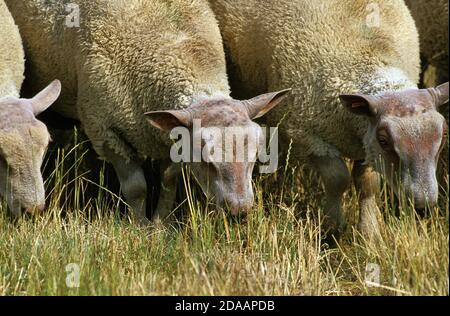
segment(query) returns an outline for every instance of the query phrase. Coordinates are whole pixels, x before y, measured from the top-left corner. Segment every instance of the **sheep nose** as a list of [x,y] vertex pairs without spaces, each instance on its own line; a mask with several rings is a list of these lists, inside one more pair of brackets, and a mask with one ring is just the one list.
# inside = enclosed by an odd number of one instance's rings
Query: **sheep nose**
[[253,205],[253,201],[249,201],[238,200],[234,201],[229,201],[227,204],[230,210],[230,211],[233,216],[244,215],[248,213],[251,209]]
[[409,192],[408,193],[409,198],[413,200],[415,208],[419,210],[423,210],[424,209],[428,206],[428,207],[432,207],[436,205],[438,201],[438,191],[436,190],[429,190],[420,188],[420,189],[413,190]]
[[417,210],[422,210],[426,208],[426,206],[431,207],[432,207],[436,205],[438,201],[437,201],[438,199],[432,196],[430,197],[424,196],[422,196],[418,198],[414,198],[414,204]]

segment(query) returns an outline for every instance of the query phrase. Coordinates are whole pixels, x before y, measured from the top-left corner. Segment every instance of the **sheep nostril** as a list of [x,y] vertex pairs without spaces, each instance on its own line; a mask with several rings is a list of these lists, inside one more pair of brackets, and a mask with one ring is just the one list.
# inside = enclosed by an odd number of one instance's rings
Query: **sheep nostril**
[[230,205],[229,203],[229,208],[232,215],[235,216],[246,216],[251,209],[252,205],[248,203],[238,202],[237,203],[233,203]]

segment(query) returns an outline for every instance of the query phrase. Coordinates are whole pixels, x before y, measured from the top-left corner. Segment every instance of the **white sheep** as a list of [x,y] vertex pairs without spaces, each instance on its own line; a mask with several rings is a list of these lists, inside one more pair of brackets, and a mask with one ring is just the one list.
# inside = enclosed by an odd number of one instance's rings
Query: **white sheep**
[[[147,188],[141,161],[150,158],[168,161],[164,163],[162,191],[155,217],[164,217],[171,208],[175,197],[176,177],[172,171],[179,169],[169,162],[170,143],[169,135],[151,127],[152,125],[167,132],[182,125],[192,130],[193,120],[200,119],[203,127],[245,126],[259,132],[260,127],[251,121],[277,104],[287,92],[273,93],[245,102],[234,100],[230,97],[222,41],[216,20],[206,0],[177,0],[173,1],[153,0],[80,0],[74,5],[64,1],[7,1],[20,29],[25,45],[34,91],[38,89],[50,78],[57,77],[62,78],[63,87],[62,96],[53,108],[63,115],[79,120],[98,154],[113,165],[120,181],[122,191],[140,224],[148,222],[145,216]],[[205,192],[211,195],[218,204],[227,204],[233,213],[249,210],[254,200],[251,185],[252,162],[215,164],[203,162],[190,165],[192,171]]]
[[10,210],[14,216],[18,216],[22,210],[32,213],[43,210],[45,206],[45,198],[44,185],[40,169],[47,146],[50,138],[46,126],[34,117],[47,109],[58,96],[60,88],[60,83],[56,81],[32,99],[20,99],[19,96],[23,79],[24,69],[24,53],[19,31],[3,0],[0,0],[0,197],[5,199]]
[[445,120],[435,109],[448,99],[448,83],[435,89],[418,90],[416,84],[419,77],[419,45],[417,31],[410,13],[402,0],[289,0],[271,1],[209,0],[218,20],[233,75],[231,82],[242,92],[259,93],[285,86],[294,88],[285,106],[279,107],[267,117],[271,127],[281,122],[280,130],[286,146],[292,139],[294,162],[310,162],[321,176],[326,190],[325,219],[333,235],[337,236],[342,232],[345,223],[341,208],[341,198],[352,179],[343,157],[349,158],[354,161],[353,173],[355,184],[360,193],[360,214],[359,229],[369,236],[378,230],[378,208],[375,201],[376,175],[370,167],[385,173],[388,181],[395,191],[399,190],[397,176],[401,179],[407,194],[413,198],[417,207],[424,207],[426,203],[434,204],[437,200],[436,163],[445,130]]

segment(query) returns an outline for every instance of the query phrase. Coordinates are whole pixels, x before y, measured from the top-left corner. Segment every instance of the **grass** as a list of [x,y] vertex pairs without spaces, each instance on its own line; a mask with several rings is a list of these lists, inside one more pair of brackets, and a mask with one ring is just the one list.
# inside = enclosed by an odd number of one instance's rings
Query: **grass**
[[126,207],[122,199],[106,187],[108,170],[102,164],[98,170],[89,171],[85,164],[90,154],[85,143],[80,142],[70,150],[59,149],[51,153],[46,167],[49,210],[38,218],[22,218],[15,222],[2,211],[0,218],[0,295],[449,295],[449,233],[448,178],[441,208],[430,209],[426,216],[419,216],[407,203],[395,201],[384,186],[380,193],[380,204],[383,209],[384,221],[381,225],[381,241],[365,241],[353,227],[356,223],[358,209],[354,190],[345,195],[344,204],[349,225],[337,247],[331,249],[321,244],[320,215],[320,202],[323,192],[314,175],[306,169],[285,168],[273,175],[255,178],[256,205],[246,219],[234,219],[218,211],[205,201],[186,173],[184,177],[179,210],[170,225],[147,228],[134,226],[123,212]]

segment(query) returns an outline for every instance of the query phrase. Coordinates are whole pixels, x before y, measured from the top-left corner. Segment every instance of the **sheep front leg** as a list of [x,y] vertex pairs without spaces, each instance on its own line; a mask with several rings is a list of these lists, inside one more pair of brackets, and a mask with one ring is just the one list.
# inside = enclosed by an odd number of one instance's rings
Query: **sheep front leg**
[[339,157],[316,156],[312,160],[314,166],[322,180],[325,188],[326,198],[324,208],[324,219],[323,223],[327,233],[327,239],[331,242],[333,242],[332,237],[334,236],[338,240],[345,228],[346,222],[342,212],[341,201],[343,195],[350,183],[351,177],[345,162]]
[[161,166],[161,187],[160,194],[157,207],[154,213],[153,218],[154,222],[160,222],[166,218],[172,210],[175,202],[178,181],[178,177],[181,171],[181,165],[173,163],[170,161],[164,161]]
[[356,189],[359,195],[359,203],[360,211],[358,229],[365,237],[370,238],[379,235],[379,219],[382,217],[376,201],[376,193],[378,192],[379,184],[379,176],[370,166],[363,164],[363,161],[356,161],[353,168],[352,175]]
[[107,160],[113,165],[119,180],[121,186],[121,190],[127,202],[133,211],[134,219],[139,225],[149,225],[150,221],[146,217],[146,206],[147,186],[144,172],[141,166],[138,162],[132,160],[128,161],[121,156],[117,154],[106,146],[104,152]]

